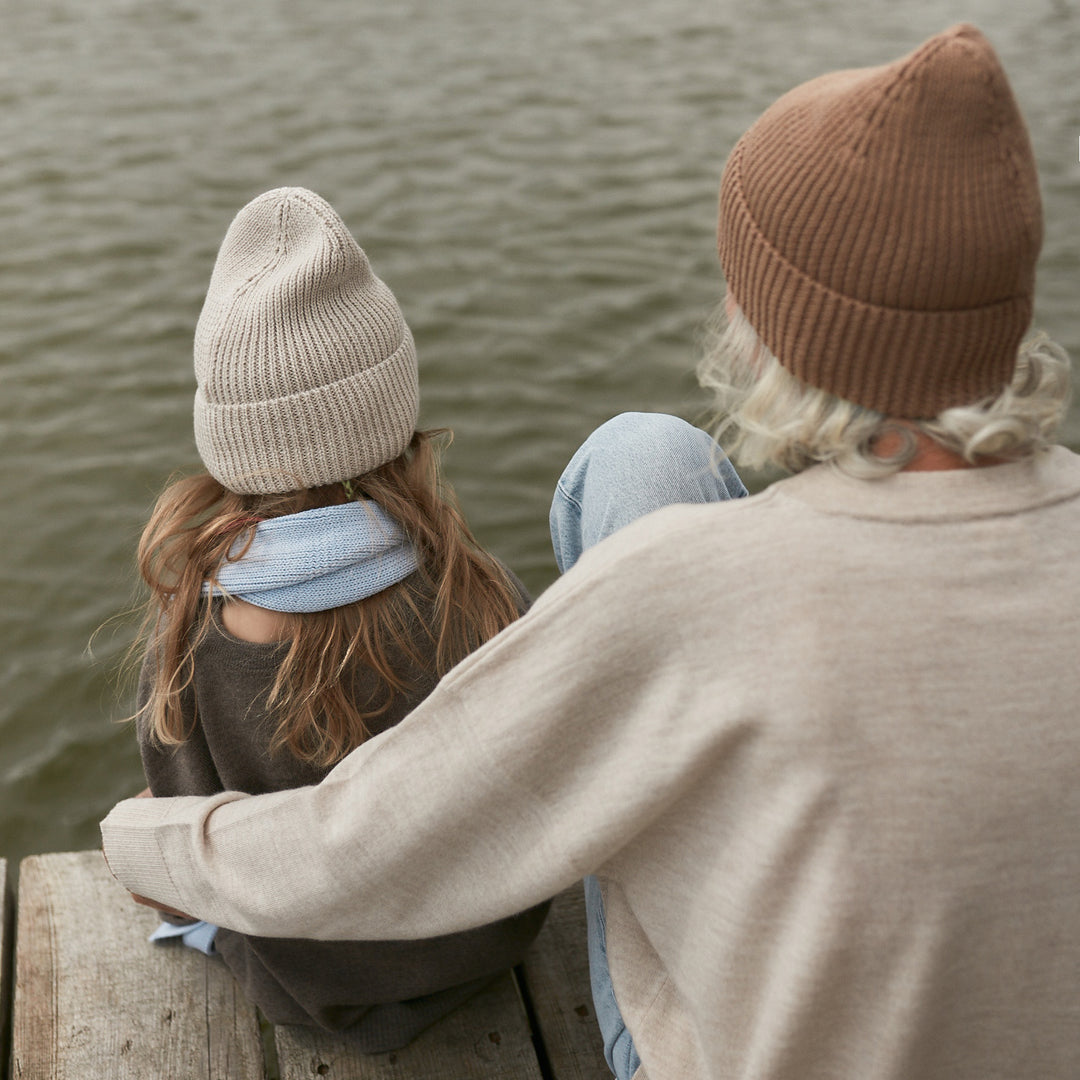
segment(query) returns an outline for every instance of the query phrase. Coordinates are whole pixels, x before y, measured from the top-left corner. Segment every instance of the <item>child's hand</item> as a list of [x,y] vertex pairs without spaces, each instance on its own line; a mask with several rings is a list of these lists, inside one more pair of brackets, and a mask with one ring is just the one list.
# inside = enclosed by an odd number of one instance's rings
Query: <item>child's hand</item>
[[140,905],[149,907],[165,915],[189,922],[193,922],[197,921],[191,916],[153,900],[133,893],[130,893],[134,902]]

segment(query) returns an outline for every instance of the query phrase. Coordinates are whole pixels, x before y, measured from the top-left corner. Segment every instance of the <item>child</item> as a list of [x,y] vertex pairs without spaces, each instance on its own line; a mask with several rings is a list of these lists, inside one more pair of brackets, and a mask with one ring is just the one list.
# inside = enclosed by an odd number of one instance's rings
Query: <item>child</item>
[[[304,188],[282,188],[257,197],[236,216],[220,249],[195,338],[195,434],[207,473],[173,482],[160,497],[139,546],[139,568],[151,590],[137,724],[147,781],[154,796],[203,795],[230,789],[255,794],[317,783],[349,750],[400,721],[453,665],[516,618],[528,603],[520,583],[478,545],[440,486],[432,432],[415,432],[418,398],[415,347],[397,303],[333,208]],[[351,1029],[367,1053],[398,1048],[520,959],[547,912],[543,905],[492,925],[425,941],[323,942],[258,938],[200,924],[204,947],[216,950],[269,1021]]]

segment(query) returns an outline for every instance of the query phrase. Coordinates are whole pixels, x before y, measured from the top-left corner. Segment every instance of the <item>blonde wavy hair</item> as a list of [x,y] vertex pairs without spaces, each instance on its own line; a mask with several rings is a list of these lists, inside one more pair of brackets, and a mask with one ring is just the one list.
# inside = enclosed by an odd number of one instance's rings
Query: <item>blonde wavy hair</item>
[[[203,582],[213,582],[223,561],[243,557],[259,520],[369,498],[400,523],[416,550],[420,570],[398,584],[358,602],[320,612],[285,616],[288,637],[267,705],[277,719],[270,750],[285,748],[298,758],[318,766],[330,766],[369,737],[368,721],[387,710],[395,693],[413,691],[424,674],[441,675],[519,616],[523,600],[506,570],[477,544],[440,473],[436,442],[446,431],[415,432],[404,455],[350,482],[272,495],[241,495],[229,491],[207,473],[176,479],[161,494],[141,539],[136,560],[149,592],[142,632],[133,649],[144,651],[151,662],[149,692],[137,718],[161,746],[184,743],[196,718],[184,718],[183,699],[195,676],[195,653],[214,625],[213,605],[203,597]],[[354,700],[354,675],[363,667],[375,674],[378,688],[368,701]]]
[[[1067,410],[1071,394],[1069,356],[1042,332],[1020,345],[1012,382],[997,396],[970,405],[950,408],[934,418],[901,422],[807,385],[787,371],[765,346],[740,310],[728,301],[717,309],[706,328],[704,355],[698,367],[699,382],[714,395],[714,434],[731,456],[749,468],[777,467],[794,473],[816,463],[831,462],[853,476],[876,479],[897,472],[912,460],[919,449],[912,430],[921,432],[970,463],[1026,458],[1049,445]],[[899,450],[886,456],[874,450],[887,433],[899,433]]]

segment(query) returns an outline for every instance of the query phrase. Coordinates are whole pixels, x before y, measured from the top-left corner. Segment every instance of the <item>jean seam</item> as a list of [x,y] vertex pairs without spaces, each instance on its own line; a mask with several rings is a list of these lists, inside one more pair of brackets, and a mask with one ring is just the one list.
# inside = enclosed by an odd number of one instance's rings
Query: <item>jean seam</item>
[[580,511],[583,507],[581,502],[568,492],[561,482],[557,482],[556,489],[558,493]]

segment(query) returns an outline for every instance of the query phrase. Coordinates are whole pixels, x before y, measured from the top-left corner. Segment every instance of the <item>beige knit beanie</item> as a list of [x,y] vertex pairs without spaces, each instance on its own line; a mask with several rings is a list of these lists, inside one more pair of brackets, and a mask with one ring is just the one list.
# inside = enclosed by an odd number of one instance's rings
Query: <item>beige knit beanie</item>
[[366,256],[333,208],[316,194],[301,188],[280,188],[261,195],[244,207],[232,222],[220,250],[195,335],[195,431],[198,450],[207,470],[229,490],[240,493],[274,493],[338,482],[358,476],[401,455],[412,437],[418,410],[417,366],[413,339],[391,291],[372,271]]
[[909,55],[886,66],[830,73],[797,87],[771,106],[738,142],[725,168],[720,193],[719,253],[731,295],[770,351],[800,380],[848,400],[895,417],[925,418],[998,392],[1010,381],[1020,340],[1031,321],[1035,266],[1043,235],[1038,181],[1029,137],[999,60],[983,35],[971,25],[958,25],[930,39]]

